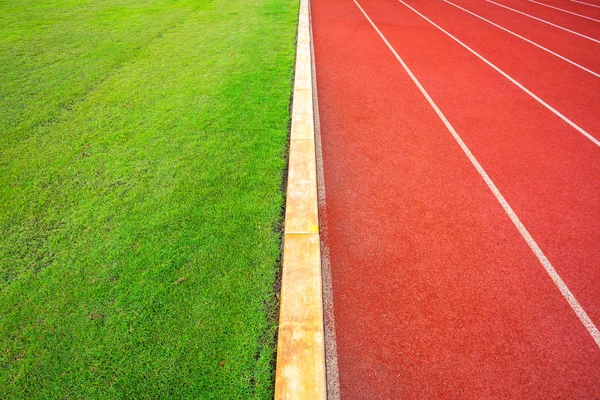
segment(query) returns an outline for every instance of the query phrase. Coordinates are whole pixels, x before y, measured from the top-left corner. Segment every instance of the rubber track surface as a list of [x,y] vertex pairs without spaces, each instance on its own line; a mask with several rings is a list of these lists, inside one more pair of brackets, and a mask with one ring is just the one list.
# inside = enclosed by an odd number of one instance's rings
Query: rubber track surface
[[[331,263],[341,398],[346,399],[413,398],[600,398],[600,350],[451,135],[397,60],[351,0],[311,0],[323,159],[326,207],[321,217],[328,226],[327,243]],[[600,149],[474,55],[396,0],[358,0],[368,14],[411,69],[474,154],[597,326],[600,322]],[[409,4],[460,39],[597,138],[600,138],[600,79],[442,1],[413,1]],[[599,45],[517,15],[488,3],[460,0],[452,1],[596,71],[600,71]],[[586,20],[585,34],[600,36]],[[565,19],[559,11],[551,10],[557,22]]]

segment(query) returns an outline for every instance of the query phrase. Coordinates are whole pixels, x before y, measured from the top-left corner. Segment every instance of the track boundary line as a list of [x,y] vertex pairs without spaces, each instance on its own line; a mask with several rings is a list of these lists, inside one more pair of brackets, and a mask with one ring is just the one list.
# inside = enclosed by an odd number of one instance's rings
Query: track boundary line
[[550,111],[576,130],[596,145],[600,147],[600,141],[586,131],[543,100],[491,62],[454,36],[448,32],[402,0],[397,0],[401,3],[451,38],[478,58],[492,68],[502,75]]
[[535,42],[507,29],[477,14],[458,5],[453,3],[448,0],[443,0],[443,1],[468,13],[488,23],[529,43],[559,58],[589,73],[595,76],[600,78],[600,74],[593,71],[563,56]]
[[593,4],[581,1],[576,0],[572,0],[570,1],[582,4],[589,6],[596,7],[596,8],[600,8],[600,6],[598,5]]
[[523,15],[539,21],[560,29],[589,40],[600,44],[600,40],[595,39],[580,33],[550,22],[534,16],[512,8],[502,4],[495,2],[491,0],[485,0],[488,2],[512,11]]
[[573,12],[557,7],[553,6],[533,0],[527,0],[530,2],[544,6],[550,8],[558,10],[562,12],[577,16],[583,18],[597,22],[600,22],[600,20],[587,16]]
[[[337,343],[333,297],[333,288],[329,248],[327,244],[328,227],[326,219],[320,220],[321,248],[321,256],[323,291],[324,328],[325,340],[325,358],[327,393],[327,400],[340,400],[339,370],[338,366]],[[311,38],[313,101],[317,176],[318,207],[320,215],[326,215],[326,196],[321,136],[320,131],[320,123],[316,66],[312,25],[312,13],[309,7],[310,30]]]
[[299,9],[290,139],[286,201],[283,241],[280,305],[274,396],[276,400],[296,399],[301,400],[326,400],[326,382],[321,252],[319,226],[314,119],[313,111],[312,64],[309,10],[309,0],[301,0]]
[[404,69],[421,92],[443,123],[494,195],[517,229],[568,303],[599,348],[600,348],[600,332],[593,322],[571,292],[558,273],[547,258],[494,183],[451,124],[413,73],[368,15],[356,0],[353,0],[356,5]]

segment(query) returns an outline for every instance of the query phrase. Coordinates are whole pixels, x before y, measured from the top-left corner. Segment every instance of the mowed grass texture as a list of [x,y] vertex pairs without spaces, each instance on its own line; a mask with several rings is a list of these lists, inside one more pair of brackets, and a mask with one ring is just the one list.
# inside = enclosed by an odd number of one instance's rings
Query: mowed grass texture
[[283,175],[285,167],[298,2],[283,0],[50,0],[46,1],[2,0],[0,10],[0,398],[179,398],[236,399],[272,397],[276,299],[275,289],[279,255]]

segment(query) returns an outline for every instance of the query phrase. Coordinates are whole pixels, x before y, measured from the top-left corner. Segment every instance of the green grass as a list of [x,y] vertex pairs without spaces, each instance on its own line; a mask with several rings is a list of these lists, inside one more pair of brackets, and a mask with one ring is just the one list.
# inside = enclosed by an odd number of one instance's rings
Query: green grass
[[271,398],[273,386],[275,288],[279,255],[283,173],[285,165],[298,2],[285,0],[0,0],[0,398],[185,398],[230,399]]

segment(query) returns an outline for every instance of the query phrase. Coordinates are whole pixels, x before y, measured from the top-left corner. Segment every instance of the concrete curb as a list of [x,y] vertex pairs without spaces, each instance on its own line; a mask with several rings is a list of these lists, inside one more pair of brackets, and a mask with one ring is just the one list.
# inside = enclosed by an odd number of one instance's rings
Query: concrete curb
[[275,388],[275,399],[309,399],[313,400],[326,399],[326,384],[320,240],[319,231],[314,120],[313,105],[311,42],[308,0],[301,0],[299,16],[291,131],[284,239],[281,297]]

